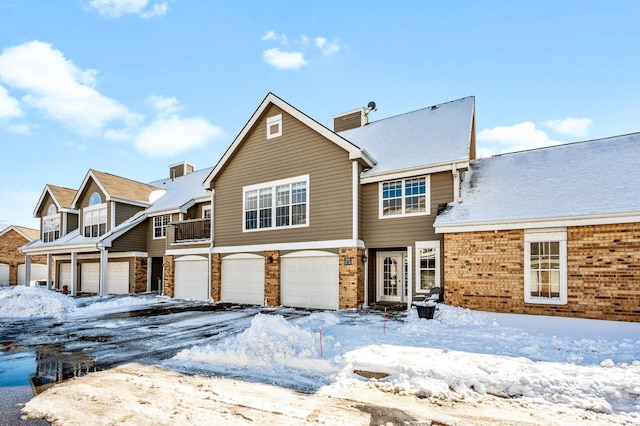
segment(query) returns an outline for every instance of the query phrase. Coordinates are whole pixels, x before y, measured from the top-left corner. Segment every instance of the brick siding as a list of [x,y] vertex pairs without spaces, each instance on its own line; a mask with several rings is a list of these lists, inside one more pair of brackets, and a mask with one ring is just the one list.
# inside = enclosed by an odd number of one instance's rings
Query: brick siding
[[[25,238],[13,229],[11,229],[0,237],[0,263],[9,264],[9,285],[17,285],[18,279],[18,265],[25,263],[25,255],[19,253],[18,249],[29,242],[29,240]],[[34,256],[30,259],[32,264],[46,264],[46,256]]]
[[174,256],[165,255],[163,259],[164,276],[163,287],[163,295],[173,298],[174,297],[175,279],[175,267]]
[[134,285],[133,292],[136,293],[147,292],[147,267],[148,259],[141,257],[134,257]]
[[[364,304],[364,263],[361,259],[365,252],[363,249],[353,248],[341,248],[339,251],[339,309],[345,309],[358,308]],[[345,262],[346,259],[351,259],[350,262]],[[349,266],[347,263],[351,263]]]
[[[279,251],[267,251],[264,253],[265,259],[265,273],[264,292],[264,296],[267,306],[279,306],[281,302],[280,295],[281,297],[281,260]],[[273,260],[272,263],[268,263],[267,259],[271,256]]]
[[445,286],[445,302],[450,305],[479,310],[510,313],[549,315],[624,321],[640,321],[640,223],[574,227],[567,227],[567,249],[568,303],[564,305],[539,305],[524,302],[524,230],[459,233],[445,234],[444,266]]

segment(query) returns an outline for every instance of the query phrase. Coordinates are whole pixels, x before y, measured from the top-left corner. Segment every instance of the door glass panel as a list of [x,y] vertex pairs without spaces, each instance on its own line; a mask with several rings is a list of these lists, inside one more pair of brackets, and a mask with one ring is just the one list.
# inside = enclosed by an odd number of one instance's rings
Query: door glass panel
[[399,275],[399,264],[397,256],[389,256],[384,258],[383,263],[383,294],[386,296],[398,296],[399,294],[398,290],[399,278],[398,273]]

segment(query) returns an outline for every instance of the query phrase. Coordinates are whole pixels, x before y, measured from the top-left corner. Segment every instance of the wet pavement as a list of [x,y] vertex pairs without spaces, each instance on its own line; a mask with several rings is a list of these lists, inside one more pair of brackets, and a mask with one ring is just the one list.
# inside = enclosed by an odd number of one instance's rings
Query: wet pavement
[[264,310],[257,307],[246,307],[235,305],[159,299],[156,304],[133,307],[122,307],[111,313],[99,312],[97,317],[92,315],[76,316],[60,321],[53,318],[0,321],[0,426],[21,424],[26,425],[47,425],[46,421],[24,421],[20,419],[20,408],[35,395],[47,389],[57,382],[134,361],[143,364],[156,364],[173,356],[181,350],[199,344],[207,344],[243,331],[256,313]]

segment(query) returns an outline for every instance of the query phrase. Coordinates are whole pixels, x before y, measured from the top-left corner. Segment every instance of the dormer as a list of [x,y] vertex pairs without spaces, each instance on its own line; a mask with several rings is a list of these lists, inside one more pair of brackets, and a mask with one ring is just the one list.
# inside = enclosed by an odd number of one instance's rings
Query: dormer
[[77,190],[51,185],[47,185],[40,198],[34,211],[34,217],[39,218],[41,233],[40,237],[43,242],[52,242],[72,231],[78,228],[78,211],[70,207]]

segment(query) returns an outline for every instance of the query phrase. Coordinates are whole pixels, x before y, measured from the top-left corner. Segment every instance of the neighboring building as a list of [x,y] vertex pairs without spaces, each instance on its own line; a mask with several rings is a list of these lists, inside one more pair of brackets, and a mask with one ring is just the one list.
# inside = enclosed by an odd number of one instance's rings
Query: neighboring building
[[27,265],[29,267],[31,279],[46,279],[46,259],[42,257],[38,257],[31,259],[29,264],[25,264],[25,256],[19,252],[19,248],[28,243],[38,239],[40,232],[36,229],[12,225],[0,230],[0,286],[9,285],[24,285],[28,283],[26,276]]
[[[91,294],[123,294],[150,291],[161,291],[163,272],[162,259],[168,246],[166,239],[167,226],[171,224],[178,226],[191,207],[203,203],[202,197],[207,195],[202,186],[202,181],[210,169],[195,174],[193,165],[185,162],[171,166],[168,179],[147,184],[90,169],[78,190],[73,190],[47,185],[33,214],[41,220],[42,237],[20,248],[28,260],[33,256],[44,256],[56,290],[66,289],[73,295],[80,293]],[[195,191],[183,184],[190,181]],[[197,199],[190,200],[191,194],[197,194]]]
[[474,122],[474,99],[470,97],[367,124],[371,108],[362,108],[334,117],[335,132],[323,126],[276,96],[269,93],[206,179],[203,186],[213,193],[213,240],[210,248],[186,248],[180,252],[169,249],[165,258],[165,280],[176,277],[175,294],[182,292],[177,276],[196,271],[203,288],[205,269],[212,299],[229,302],[327,309],[356,308],[368,303],[383,302],[409,303],[414,294],[423,294],[442,283],[442,237],[435,234],[433,224],[438,208],[457,198],[458,179],[475,155]]
[[640,133],[500,155],[472,162],[462,187],[461,202],[453,204],[435,220],[436,232],[444,234],[445,248],[445,299],[448,304],[478,310],[527,314],[553,315],[624,321],[640,321],[640,170],[637,161],[640,156]]

